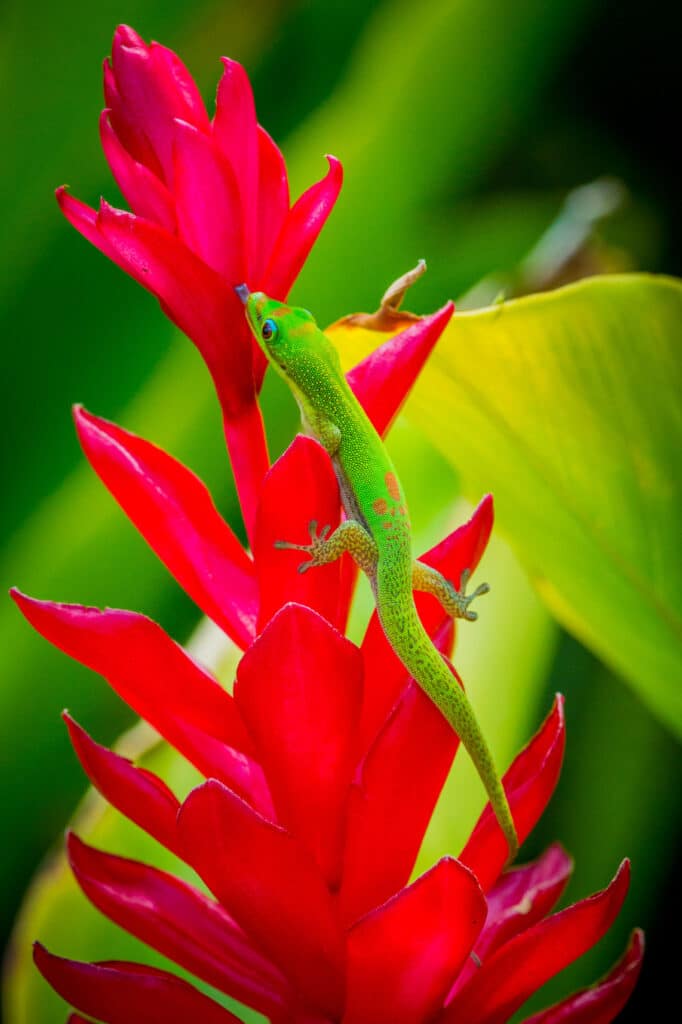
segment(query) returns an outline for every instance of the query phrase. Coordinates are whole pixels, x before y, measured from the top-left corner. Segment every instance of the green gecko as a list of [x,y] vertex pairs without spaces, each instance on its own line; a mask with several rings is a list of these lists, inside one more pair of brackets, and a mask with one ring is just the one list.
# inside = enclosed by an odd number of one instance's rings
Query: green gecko
[[467,749],[478,771],[507,842],[510,862],[518,851],[518,840],[510,809],[487,743],[468,700],[422,625],[414,603],[413,590],[432,593],[451,616],[472,620],[478,617],[469,607],[473,599],[489,589],[484,583],[469,596],[464,592],[470,571],[463,572],[459,592],[441,573],[413,558],[407,506],[396,472],[382,441],[346,382],[336,349],[308,312],[271,299],[262,293],[250,293],[246,284],[235,289],[245,306],[247,319],[255,338],[276,371],[285,379],[300,407],[303,426],[327,451],[337,474],[346,518],[329,537],[328,525],[319,530],[314,520],[309,525],[311,542],[308,546],[279,540],[275,547],[304,551],[311,557],[300,564],[299,572],[330,563],[348,551],[370,580],[383,632],[400,661],[445,716]]

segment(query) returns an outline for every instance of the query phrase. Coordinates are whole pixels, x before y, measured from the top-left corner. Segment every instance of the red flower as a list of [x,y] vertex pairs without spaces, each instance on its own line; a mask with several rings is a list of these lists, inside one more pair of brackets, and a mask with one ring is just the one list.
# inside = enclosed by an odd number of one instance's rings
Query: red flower
[[[250,87],[240,66],[227,60],[211,124],[193,82],[175,54],[120,27],[104,74],[107,105],[101,124],[104,150],[133,214],[102,206],[98,214],[59,190],[61,208],[82,233],[156,295],[165,311],[198,345],[214,378],[254,556],[243,549],[196,476],[151,444],[77,408],[76,425],[85,453],[106,486],[199,607],[244,651],[232,696],[157,625],[137,613],[55,604],[13,594],[23,613],[46,638],[107,679],[121,697],[206,777],[182,803],[160,779],[96,743],[70,716],[64,715],[73,745],[87,775],[110,803],[196,870],[212,896],[154,867],[97,851],[72,834],[67,841],[71,869],[85,894],[109,918],[211,986],[282,1024],[503,1024],[546,979],[588,949],[610,926],[628,889],[627,863],[604,891],[552,915],[570,873],[570,860],[556,845],[535,862],[504,873],[507,845],[489,806],[458,859],[446,857],[409,885],[422,837],[458,747],[458,738],[394,656],[374,615],[359,649],[343,637],[355,571],[347,559],[300,576],[297,553],[273,548],[276,538],[306,541],[309,520],[335,526],[341,514],[338,487],[328,456],[315,442],[300,436],[270,470],[256,398],[265,365],[249,336],[233,287],[242,281],[284,299],[339,192],[339,163],[290,209],[285,168],[278,148],[256,123]],[[77,1010],[70,1024],[90,1018],[113,1024],[202,1021],[218,1024],[238,1019],[216,1002],[167,972],[129,963],[86,964],[59,958],[36,944],[35,963],[57,991]],[[349,382],[379,431],[385,433],[453,310],[451,305],[400,332],[349,374]],[[503,778],[520,841],[525,840],[557,784],[564,747],[563,701],[558,697],[549,717]],[[602,983],[531,1019],[537,1024],[568,1021],[607,1024],[624,1004],[635,982],[643,949],[637,932],[624,959]],[[423,557],[458,585],[462,571],[477,566],[492,527],[492,500],[485,498],[470,521]],[[426,628],[441,652],[451,652],[455,627],[431,596],[416,599]]]
[[261,481],[268,464],[264,435],[256,399],[265,369],[265,357],[254,343],[233,287],[247,280],[251,288],[285,300],[340,192],[342,166],[330,155],[328,175],[306,191],[291,208],[286,168],[280,149],[257,122],[250,84],[241,65],[225,58],[212,122],[189,72],[174,53],[156,42],[148,46],[131,28],[120,26],[113,37],[112,56],[104,65],[105,108],[100,123],[102,144],[113,174],[133,213],[118,210],[102,201],[98,213],[59,188],[56,195],[66,217],[90,241],[157,297],[164,311],[197,345],[211,372],[223,410],[226,435],[247,526],[251,530]]
[[[560,846],[552,846],[535,862],[504,872],[507,844],[488,806],[458,859],[445,857],[410,885],[409,881],[426,826],[459,745],[455,734],[391,652],[374,616],[359,649],[342,635],[349,603],[349,566],[342,561],[300,576],[297,554],[272,548],[275,537],[305,538],[309,519],[334,524],[341,510],[337,484],[326,453],[314,441],[299,436],[266,476],[257,510],[253,558],[243,550],[196,477],[153,445],[78,409],[75,420],[84,449],[94,469],[195,602],[243,649],[233,696],[152,622],[136,613],[56,604],[14,595],[34,627],[64,651],[104,676],[118,693],[207,778],[181,804],[161,780],[94,742],[69,716],[66,721],[76,753],[92,782],[114,806],[194,868],[213,894],[209,897],[164,871],[91,848],[72,834],[67,841],[71,867],[84,893],[109,918],[210,985],[282,1024],[502,1024],[548,979],[593,945],[609,929],[629,885],[627,862],[604,891],[552,915],[570,874],[571,862]],[[81,1013],[103,1022],[236,1021],[235,1016],[172,974],[130,963],[86,964],[59,958],[36,945],[35,962],[53,987]],[[394,337],[349,376],[373,422],[385,431],[452,310],[450,306]],[[523,842],[542,812],[558,779],[564,748],[563,705],[559,697],[546,720],[503,777],[519,837]],[[625,958],[602,983],[531,1019],[534,1024],[571,1021],[607,1024],[624,1005],[638,975],[642,938],[636,932]],[[486,497],[468,522],[424,557],[457,583],[462,570],[477,565],[492,527],[492,501]],[[444,653],[452,648],[453,624],[432,598],[418,594],[420,611],[430,635]]]

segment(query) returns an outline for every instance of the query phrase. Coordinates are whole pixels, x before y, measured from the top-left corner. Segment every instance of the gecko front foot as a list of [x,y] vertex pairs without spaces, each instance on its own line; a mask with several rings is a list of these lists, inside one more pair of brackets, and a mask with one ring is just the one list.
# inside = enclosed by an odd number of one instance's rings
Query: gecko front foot
[[466,595],[466,587],[471,574],[470,569],[464,569],[461,575],[459,589],[452,588],[452,595],[458,611],[458,616],[470,621],[475,621],[478,617],[478,613],[470,610],[470,605],[476,598],[489,592],[490,588],[489,584],[485,583],[480,584],[470,595]]
[[313,567],[323,565],[330,561],[328,543],[327,539],[330,529],[329,525],[324,526],[318,533],[318,524],[316,520],[311,520],[308,527],[312,543],[308,545],[302,545],[285,541],[275,541],[274,548],[281,550],[295,550],[302,551],[310,555],[310,559],[299,563],[298,572],[303,573]]

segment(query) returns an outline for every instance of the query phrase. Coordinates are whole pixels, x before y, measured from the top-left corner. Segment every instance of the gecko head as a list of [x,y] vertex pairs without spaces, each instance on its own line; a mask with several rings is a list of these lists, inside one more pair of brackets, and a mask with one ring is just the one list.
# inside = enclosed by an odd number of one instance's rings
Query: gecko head
[[234,289],[244,305],[248,323],[259,345],[275,369],[302,392],[308,393],[310,380],[316,366],[323,371],[331,358],[334,365],[338,365],[338,356],[331,342],[320,332],[312,315],[309,311],[270,298],[262,292],[250,292],[245,284]]

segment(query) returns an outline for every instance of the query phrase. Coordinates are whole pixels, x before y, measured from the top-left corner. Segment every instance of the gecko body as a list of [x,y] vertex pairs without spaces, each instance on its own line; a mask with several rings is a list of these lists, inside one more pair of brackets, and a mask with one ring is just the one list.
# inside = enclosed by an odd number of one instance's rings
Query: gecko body
[[310,545],[294,544],[284,538],[275,546],[303,551],[310,557],[299,565],[299,572],[331,562],[348,551],[370,580],[381,625],[388,642],[409,673],[435,703],[461,739],[476,766],[509,847],[509,860],[513,859],[519,846],[509,806],[489,749],[469,701],[421,623],[414,602],[413,590],[431,592],[451,616],[474,620],[477,616],[469,607],[474,598],[489,589],[483,584],[470,595],[464,593],[470,571],[463,573],[460,591],[436,570],[413,559],[410,522],[405,496],[386,447],[352,392],[344,376],[336,349],[308,312],[271,299],[242,285],[237,289],[253,333],[274,369],[285,379],[300,407],[303,426],[328,452],[337,475],[346,518],[329,537],[329,527],[310,522]]

